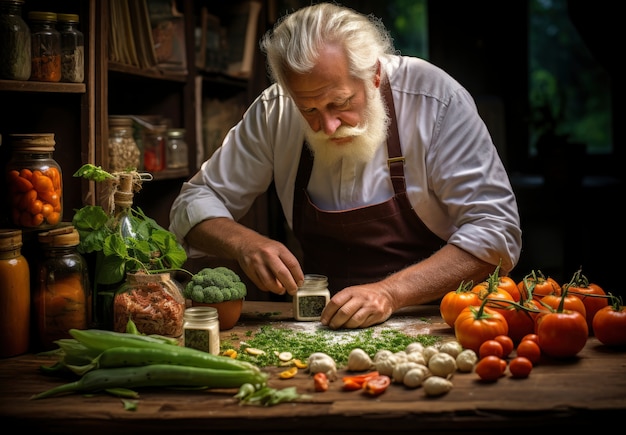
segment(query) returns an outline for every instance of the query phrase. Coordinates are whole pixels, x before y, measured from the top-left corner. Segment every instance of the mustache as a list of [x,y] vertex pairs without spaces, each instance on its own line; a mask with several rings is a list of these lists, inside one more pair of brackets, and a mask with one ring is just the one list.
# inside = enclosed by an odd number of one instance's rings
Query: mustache
[[321,130],[316,132],[310,130],[311,138],[319,140],[325,140],[338,139],[363,135],[367,132],[368,128],[367,123],[362,125],[358,125],[354,127],[348,126],[340,126],[332,135],[328,135]]

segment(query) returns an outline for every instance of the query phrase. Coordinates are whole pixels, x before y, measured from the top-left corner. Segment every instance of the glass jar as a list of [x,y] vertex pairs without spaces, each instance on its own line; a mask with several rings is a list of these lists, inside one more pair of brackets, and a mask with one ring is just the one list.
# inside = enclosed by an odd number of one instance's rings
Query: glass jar
[[0,358],[16,356],[27,352],[29,347],[31,298],[30,293],[30,269],[27,261],[21,252],[22,242],[22,230],[0,229],[0,282],[2,286],[0,293]]
[[219,322],[217,309],[213,307],[188,307],[184,313],[184,330],[183,341],[185,347],[191,348],[207,352],[215,355],[219,355],[220,349]]
[[13,80],[29,80],[31,72],[31,35],[29,27],[22,17],[22,10],[23,0],[0,0],[0,79]]
[[57,20],[57,14],[52,12],[32,11],[28,13],[28,18],[31,24],[31,71],[30,80],[36,81],[53,82],[59,82],[61,79],[61,41],[60,34],[56,28]]
[[185,140],[185,129],[169,129],[167,132],[167,153],[166,151],[167,160],[166,167],[171,169],[184,168],[188,167],[188,146]]
[[144,166],[145,171],[156,172],[162,171],[165,167],[166,159],[165,155],[166,139],[166,131],[167,129],[165,125],[159,125],[145,130],[143,142]]
[[308,274],[305,277],[304,283],[298,290],[296,294],[293,298],[293,310],[295,319],[302,321],[312,321],[319,320],[323,310],[330,299],[330,293],[328,287],[328,281],[326,275]]
[[139,168],[140,158],[140,151],[134,138],[133,133],[133,121],[131,117],[117,116],[109,116],[109,130],[108,149],[109,163],[108,161],[109,172],[121,172],[129,169],[131,170]]
[[183,328],[183,317],[185,309],[185,303],[182,293],[182,286],[168,273],[159,273],[149,274],[141,272],[127,274],[125,282],[116,293],[113,305],[113,330],[124,333],[129,319],[133,321],[140,332],[147,335],[156,334],[182,340]]
[[58,24],[61,41],[61,82],[82,83],[84,80],[84,36],[82,32],[78,30],[79,19],[79,15],[75,14],[58,14]]
[[56,348],[55,340],[72,337],[69,333],[70,329],[87,329],[91,324],[91,293],[90,289],[87,262],[77,250],[80,239],[78,231],[71,225],[40,233],[37,237],[42,248],[43,256],[39,265],[39,280],[33,294],[34,298],[33,302],[38,330],[38,339],[40,347],[45,350]]
[[60,166],[53,158],[55,146],[54,133],[42,133],[40,134],[13,134],[8,136],[13,148],[13,155],[7,166],[7,181],[11,220],[15,226],[26,228],[36,228],[45,229],[57,226],[62,219],[63,211],[63,199],[62,172]]

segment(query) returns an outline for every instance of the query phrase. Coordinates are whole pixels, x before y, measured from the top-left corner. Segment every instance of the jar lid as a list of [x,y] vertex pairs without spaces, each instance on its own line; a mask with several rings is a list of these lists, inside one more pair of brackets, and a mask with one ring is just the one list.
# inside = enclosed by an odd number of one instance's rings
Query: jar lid
[[0,250],[9,250],[19,248],[22,246],[22,231],[13,229],[0,229]]
[[38,236],[40,243],[50,246],[57,247],[68,247],[77,246],[80,241],[80,237],[78,231],[71,225],[40,233]]
[[126,116],[122,116],[112,115],[114,116],[109,116],[108,120],[109,126],[113,127],[118,126],[122,126],[126,127],[128,126],[132,126],[133,122],[132,118]]
[[180,138],[184,136],[186,131],[187,130],[180,128],[176,129],[169,129],[167,132],[168,137],[176,138]]
[[190,307],[185,309],[184,314],[184,318],[190,319],[201,320],[209,320],[218,318],[218,312],[215,307],[199,306]]
[[55,146],[54,133],[31,133],[27,134],[10,134],[9,137],[13,146],[16,151],[24,150],[25,151],[31,151],[50,152],[54,151]]
[[53,12],[34,11],[30,11],[28,14],[28,18],[31,20],[40,21],[52,21],[56,22],[57,20],[57,14]]
[[75,14],[66,14],[59,13],[57,16],[59,22],[73,22],[78,23],[79,21],[79,15]]

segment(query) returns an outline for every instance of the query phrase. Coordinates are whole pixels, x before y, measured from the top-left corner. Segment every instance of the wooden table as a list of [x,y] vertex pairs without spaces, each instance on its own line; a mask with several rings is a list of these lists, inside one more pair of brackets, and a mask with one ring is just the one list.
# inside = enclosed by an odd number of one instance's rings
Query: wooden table
[[[271,407],[241,406],[232,401],[235,390],[189,391],[160,389],[140,390],[141,396],[137,411],[125,411],[119,398],[106,395],[83,396],[78,394],[33,401],[29,397],[63,382],[40,374],[38,366],[51,363],[50,358],[31,354],[0,360],[0,416],[6,427],[41,430],[46,433],[125,434],[177,432],[181,434],[198,433],[294,433],[301,434],[329,432],[357,433],[383,431],[422,433],[443,433],[500,432],[505,429],[596,429],[613,424],[626,413],[626,351],[610,350],[591,337],[578,358],[571,361],[541,361],[527,379],[516,379],[506,376],[493,383],[482,383],[474,373],[454,375],[452,392],[437,398],[427,398],[421,389],[410,390],[396,384],[376,399],[358,393],[341,391],[341,381],[332,383],[328,392],[313,393],[311,377],[302,371],[292,380],[279,380],[276,375],[279,368],[270,368],[270,386],[281,388],[294,385],[302,393],[312,393],[313,399],[306,403],[286,403]],[[246,302],[240,322],[231,330],[221,332],[222,340],[244,335],[270,322],[277,327],[297,328],[313,327],[293,320],[290,303]],[[410,334],[433,334],[453,338],[453,331],[441,320],[437,306],[423,306],[404,311],[377,328],[399,328]]]

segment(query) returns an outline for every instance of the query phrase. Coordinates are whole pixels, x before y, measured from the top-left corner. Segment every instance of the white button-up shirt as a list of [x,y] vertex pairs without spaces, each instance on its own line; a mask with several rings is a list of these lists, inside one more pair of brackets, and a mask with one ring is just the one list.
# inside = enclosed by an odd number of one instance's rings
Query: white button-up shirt
[[[442,70],[421,59],[401,56],[392,56],[380,60],[392,89],[402,150],[405,158],[405,174],[408,195],[415,211],[428,228],[438,236],[483,260],[495,265],[502,261],[502,269],[507,272],[517,263],[521,249],[521,232],[517,203],[506,172],[486,127],[479,115],[473,98],[461,85]],[[288,225],[292,227],[294,184],[304,137],[301,115],[286,92],[275,84],[267,88],[250,106],[239,123],[230,130],[222,145],[189,181],[184,183],[170,213],[170,229],[187,249],[190,258],[204,254],[185,245],[183,238],[191,228],[203,220],[219,217],[227,217],[237,220],[244,216],[258,196],[264,193],[273,181]],[[314,166],[308,187],[310,197],[317,207],[329,211],[339,211],[379,203],[393,196],[385,146],[381,146],[373,160],[365,164],[339,164],[330,170]]]

